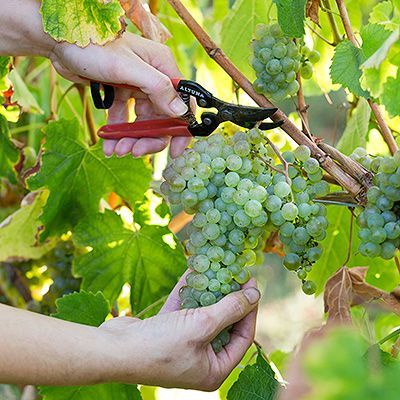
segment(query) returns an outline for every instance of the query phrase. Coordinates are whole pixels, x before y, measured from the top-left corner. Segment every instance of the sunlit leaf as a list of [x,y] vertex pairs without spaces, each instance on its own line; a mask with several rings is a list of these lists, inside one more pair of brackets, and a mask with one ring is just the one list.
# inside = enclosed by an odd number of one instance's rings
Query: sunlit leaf
[[90,43],[103,44],[114,39],[120,33],[122,28],[120,18],[124,13],[122,8],[117,0],[102,1],[100,0],[86,0],[80,1],[66,0],[43,0],[41,9],[44,31],[58,41],[65,41],[76,44],[83,47]]
[[134,313],[141,311],[155,301],[168,294],[186,267],[186,262],[181,245],[175,242],[174,248],[163,239],[163,235],[172,235],[166,227],[151,225],[136,226],[129,228],[124,226],[120,217],[112,212],[107,212],[103,214],[90,215],[75,228],[74,235],[74,241],[79,246],[89,246],[92,250],[85,254],[78,256],[75,260],[74,270],[77,275],[83,278],[82,289],[94,292],[101,290],[109,301],[113,303],[119,295],[124,284],[129,283],[131,287],[132,308]]
[[[54,241],[48,241],[47,243],[40,245],[37,242],[37,233],[41,224],[39,220],[40,215],[49,193],[44,191],[41,192],[30,192],[22,202],[21,208],[6,218],[0,225],[0,261],[8,261],[28,259],[38,259],[48,252],[54,245]],[[14,240],[17,236],[18,240]]]
[[130,157],[106,159],[103,154],[101,141],[94,146],[90,147],[85,142],[77,120],[61,120],[50,124],[45,128],[46,142],[43,148],[42,166],[37,174],[29,178],[28,183],[31,189],[48,188],[50,192],[49,198],[41,216],[45,229],[42,235],[42,239],[51,234],[62,233],[66,231],[88,213],[97,211],[101,197],[113,191],[132,204],[137,201],[142,199],[150,180],[150,171],[145,165],[143,159],[134,159]]
[[351,154],[353,150],[357,147],[365,147],[367,142],[367,137],[371,110],[367,102],[364,98],[360,98],[356,108],[354,109],[352,114],[348,120],[345,130],[343,133],[341,138],[336,147],[341,151],[346,154]]
[[399,88],[400,82],[400,71],[398,71],[396,78],[389,77],[383,87],[383,91],[381,99],[382,103],[385,107],[391,117],[400,115],[400,92]]

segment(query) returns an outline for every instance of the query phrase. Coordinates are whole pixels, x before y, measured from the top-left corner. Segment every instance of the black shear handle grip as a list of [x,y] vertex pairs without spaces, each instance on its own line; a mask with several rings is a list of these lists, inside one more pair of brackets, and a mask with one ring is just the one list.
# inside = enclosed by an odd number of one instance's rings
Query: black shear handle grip
[[[114,87],[110,85],[92,81],[90,83],[91,94],[94,104],[97,109],[109,109],[112,105],[114,100],[115,94]],[[104,96],[100,93],[102,88],[104,92]]]

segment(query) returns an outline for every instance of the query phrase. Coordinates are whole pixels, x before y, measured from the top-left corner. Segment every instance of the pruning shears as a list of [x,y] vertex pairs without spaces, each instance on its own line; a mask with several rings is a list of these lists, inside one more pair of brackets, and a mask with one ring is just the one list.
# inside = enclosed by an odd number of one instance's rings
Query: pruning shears
[[[146,137],[175,136],[207,136],[214,132],[222,122],[229,121],[239,126],[250,129],[257,125],[262,130],[272,129],[281,126],[284,121],[272,122],[259,122],[270,117],[276,112],[278,108],[265,108],[237,105],[220,100],[195,81],[176,79],[172,79],[173,86],[189,109],[186,114],[179,118],[167,118],[106,125],[101,127],[98,132],[98,136],[105,139],[137,138]],[[99,109],[109,109],[113,104],[115,92],[115,87],[122,87],[134,90],[138,88],[122,84],[113,84],[90,81],[91,93],[95,107]],[[207,109],[216,108],[216,113],[207,111],[202,113],[200,122],[198,122],[190,106],[190,96],[195,97],[198,107]]]

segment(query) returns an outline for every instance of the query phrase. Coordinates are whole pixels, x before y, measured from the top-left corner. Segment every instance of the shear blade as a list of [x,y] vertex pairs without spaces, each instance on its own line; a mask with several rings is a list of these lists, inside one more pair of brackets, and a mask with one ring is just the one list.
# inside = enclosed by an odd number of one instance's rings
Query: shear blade
[[266,123],[262,123],[259,125],[259,129],[262,130],[268,130],[276,128],[280,126],[285,122],[283,121],[277,121],[279,122]]
[[246,122],[255,122],[262,121],[267,118],[273,115],[277,110],[277,108],[263,108],[243,106],[235,106],[235,108],[231,111],[233,118],[232,122],[240,124]]

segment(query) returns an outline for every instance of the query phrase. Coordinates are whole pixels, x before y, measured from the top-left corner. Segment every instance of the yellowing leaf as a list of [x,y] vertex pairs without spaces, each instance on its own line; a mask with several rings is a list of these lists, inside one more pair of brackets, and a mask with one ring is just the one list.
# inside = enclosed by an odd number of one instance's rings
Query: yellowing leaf
[[26,196],[20,209],[15,212],[3,221],[0,225],[0,262],[28,259],[37,259],[41,257],[53,247],[54,242],[50,241],[43,245],[38,245],[36,235],[41,224],[39,218],[48,195],[46,190],[41,192],[33,192]]
[[57,41],[66,41],[70,43],[75,43],[79,46],[84,47],[90,43],[103,44],[116,38],[118,34],[122,32],[122,26],[119,18],[124,14],[118,0],[102,1],[104,0],[84,0],[80,1],[68,0],[43,0],[41,8],[44,30]]

